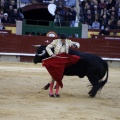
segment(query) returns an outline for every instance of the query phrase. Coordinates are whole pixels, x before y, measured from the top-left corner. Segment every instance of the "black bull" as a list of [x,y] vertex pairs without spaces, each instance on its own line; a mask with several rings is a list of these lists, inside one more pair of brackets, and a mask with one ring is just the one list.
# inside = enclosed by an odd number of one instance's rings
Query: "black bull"
[[[92,87],[88,94],[90,95],[88,96],[95,97],[98,91],[101,90],[106,83],[108,79],[108,65],[106,61],[102,59],[98,56],[93,54],[80,52],[72,49],[70,49],[69,52],[69,54],[80,56],[81,58],[77,63],[70,66],[66,68],[65,68],[63,76],[64,75],[71,76],[75,76],[75,75],[81,78],[84,78],[82,77],[87,76],[88,79],[91,84]],[[39,62],[42,62],[42,59],[44,59],[48,57],[49,57],[49,56],[45,49],[47,47],[45,46],[41,46],[37,48],[36,54],[33,61],[35,64]],[[105,75],[106,75],[105,80],[102,80]]]

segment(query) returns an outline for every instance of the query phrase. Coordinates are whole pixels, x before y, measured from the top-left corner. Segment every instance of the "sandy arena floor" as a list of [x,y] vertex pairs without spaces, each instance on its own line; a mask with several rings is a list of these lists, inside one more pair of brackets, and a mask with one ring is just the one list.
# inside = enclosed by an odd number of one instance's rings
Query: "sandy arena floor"
[[112,67],[109,68],[109,78],[108,82],[104,87],[101,92],[97,94],[98,95],[94,98],[89,98],[87,94],[90,88],[88,87],[89,83],[86,77],[82,79],[79,78],[75,76],[76,77],[71,77],[65,76],[63,80],[64,87],[60,90],[61,97],[59,98],[50,98],[48,94],[50,93],[47,89],[46,91],[42,89],[44,85],[45,85],[49,82],[50,78],[50,76],[45,68],[41,66],[41,64],[34,65],[33,63],[8,63],[0,62],[0,120],[120,120],[120,68],[116,68]]

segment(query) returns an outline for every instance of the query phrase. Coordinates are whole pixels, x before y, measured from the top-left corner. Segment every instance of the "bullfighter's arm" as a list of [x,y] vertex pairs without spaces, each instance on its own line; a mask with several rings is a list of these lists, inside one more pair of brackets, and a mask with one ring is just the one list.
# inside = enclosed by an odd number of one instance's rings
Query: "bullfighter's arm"
[[56,42],[56,40],[53,40],[50,44],[46,46],[46,51],[48,52],[49,56],[52,56],[54,54],[51,49],[55,46]]
[[71,47],[74,46],[78,48],[80,47],[80,44],[78,42],[74,42],[68,39],[69,43]]

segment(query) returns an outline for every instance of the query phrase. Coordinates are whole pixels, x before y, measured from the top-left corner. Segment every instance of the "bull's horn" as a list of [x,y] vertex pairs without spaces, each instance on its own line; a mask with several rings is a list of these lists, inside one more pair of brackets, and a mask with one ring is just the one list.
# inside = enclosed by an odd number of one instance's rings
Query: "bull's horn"
[[46,52],[44,49],[41,54],[36,54],[39,56],[43,56]]
[[31,45],[34,47],[40,47],[42,45]]

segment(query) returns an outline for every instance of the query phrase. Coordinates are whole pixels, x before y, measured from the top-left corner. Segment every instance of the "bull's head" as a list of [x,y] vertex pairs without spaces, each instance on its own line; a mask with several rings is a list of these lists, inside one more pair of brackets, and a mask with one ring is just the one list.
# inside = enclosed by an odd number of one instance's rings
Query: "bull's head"
[[40,46],[36,46],[34,47],[38,47],[36,53],[35,54],[35,58],[34,56],[33,62],[36,64],[40,62],[42,62],[43,59],[47,58],[47,53],[45,48],[47,47],[45,46],[38,45]]

